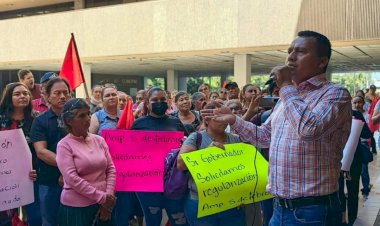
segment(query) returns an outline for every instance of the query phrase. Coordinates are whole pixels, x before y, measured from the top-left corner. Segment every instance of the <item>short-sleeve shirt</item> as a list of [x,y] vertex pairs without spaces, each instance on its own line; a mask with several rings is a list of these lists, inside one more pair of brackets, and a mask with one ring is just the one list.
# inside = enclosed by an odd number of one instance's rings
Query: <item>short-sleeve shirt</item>
[[[213,142],[213,138],[204,130],[205,131],[198,132],[202,135],[202,139],[199,149],[197,146],[197,132],[192,133],[184,142],[184,144],[188,145],[200,150],[200,149],[204,149],[208,147]],[[190,198],[193,199],[197,200],[198,198],[198,191],[195,183],[194,180],[190,174],[188,185],[190,192]],[[231,133],[226,133],[227,137],[226,138],[225,144],[239,143],[240,141],[239,136]]]
[[[66,131],[59,122],[59,117],[50,108],[48,111],[38,116],[34,121],[32,125],[31,132],[31,142],[46,141],[47,143],[47,149],[52,152],[56,153],[57,144],[61,139],[67,135]],[[38,161],[38,183],[45,185],[58,185],[58,179],[61,175],[59,171],[58,167],[49,165],[40,159]]]
[[112,118],[104,109],[100,109],[102,110],[97,111],[94,113],[96,116],[98,120],[99,124],[99,128],[97,134],[97,135],[101,136],[102,132],[102,130],[107,129],[115,129],[117,128],[117,124],[121,114],[121,110],[117,110],[117,114],[116,118]]
[[185,129],[182,123],[179,119],[172,116],[165,115],[164,117],[160,118],[156,118],[149,115],[140,118],[135,121],[131,129],[133,130],[164,131],[181,131],[185,132],[185,136],[186,134]]
[[376,111],[380,111],[380,101],[378,101],[375,106],[374,109]]
[[[198,130],[197,128],[200,126],[201,122],[200,116],[198,111],[191,110],[191,112],[195,117],[194,121],[189,124],[183,124],[185,129],[186,130],[188,134],[190,134]],[[170,115],[174,117],[179,118],[178,111],[176,111],[170,114]]]
[[41,85],[39,84],[34,84],[34,86],[32,90],[30,90],[30,91],[32,95],[32,100],[41,98],[41,93],[40,89]]

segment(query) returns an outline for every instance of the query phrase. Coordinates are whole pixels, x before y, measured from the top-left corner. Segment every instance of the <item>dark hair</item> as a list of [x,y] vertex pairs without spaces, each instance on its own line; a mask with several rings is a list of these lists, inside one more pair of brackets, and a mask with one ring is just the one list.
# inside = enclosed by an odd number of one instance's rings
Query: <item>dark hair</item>
[[70,93],[71,89],[70,91],[70,86],[68,82],[64,79],[60,77],[56,77],[51,79],[47,82],[47,83],[45,88],[46,92],[47,95],[49,96],[51,92],[51,90],[54,84],[62,82],[64,82],[67,87]]
[[[310,37],[315,39],[317,46],[316,45],[316,50],[318,57],[327,57],[329,62],[331,57],[332,51],[330,40],[325,36],[324,35],[314,31],[306,30],[305,31],[301,31],[296,34],[300,37]],[[326,71],[328,63],[324,69],[324,73]]]
[[116,86],[114,84],[108,83],[106,84],[102,87],[101,94],[101,100],[103,100],[103,96],[106,89],[111,88],[116,90],[116,92],[118,91]]
[[210,89],[208,90],[211,90],[211,88],[209,84],[207,83],[201,83],[203,84],[199,85],[197,90],[200,90],[198,89],[202,86],[206,86]]
[[30,97],[30,99],[29,103],[24,110],[24,121],[26,122],[30,122],[31,124],[32,119],[36,116],[36,112],[33,110],[32,105],[32,96],[27,86],[19,82],[18,82],[7,84],[3,92],[2,97],[0,103],[0,114],[5,116],[7,118],[12,118],[12,114],[14,113],[14,108],[12,100],[13,94],[14,89],[19,86],[23,86],[27,91]]
[[365,94],[363,90],[357,90],[355,94],[356,94],[356,97],[359,92],[363,94],[364,97],[365,95]]
[[153,87],[152,87],[146,92],[143,106],[144,115],[148,114],[148,104],[150,97],[154,94],[152,93],[159,92],[164,92],[166,96],[166,91],[161,88],[156,86]]
[[219,98],[219,93],[215,91],[212,92],[210,92],[209,97],[210,100],[212,95],[213,94],[217,94]]
[[18,76],[19,80],[24,80],[25,76],[30,73],[32,72],[30,70],[22,69],[18,71]]
[[360,96],[356,96],[358,95],[354,96],[352,99],[356,98],[360,98],[363,102],[364,104],[365,102],[365,101],[364,97]]
[[177,92],[177,93],[175,97],[175,103],[178,102],[178,101],[181,96],[188,95],[188,96],[190,95],[186,92],[184,91],[181,91]]
[[261,93],[261,88],[258,86],[251,84],[247,84],[243,86],[242,90],[239,94],[239,99],[242,104],[244,104],[245,99],[244,96],[247,89],[247,88],[251,86],[258,89]]
[[77,113],[79,109],[90,109],[90,107],[84,99],[80,98],[73,98],[66,102],[62,109],[61,113],[61,117],[63,124],[68,130],[69,131],[71,131],[71,128],[69,124],[68,126],[68,121],[73,119]]

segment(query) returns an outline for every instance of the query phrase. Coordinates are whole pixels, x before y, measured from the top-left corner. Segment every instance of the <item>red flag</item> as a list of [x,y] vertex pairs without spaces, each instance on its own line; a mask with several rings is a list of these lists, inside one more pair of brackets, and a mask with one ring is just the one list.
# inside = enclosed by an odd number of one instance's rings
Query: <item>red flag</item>
[[83,73],[79,56],[76,45],[74,36],[72,33],[72,36],[68,46],[66,54],[59,76],[66,79],[69,83],[72,90],[76,88],[85,81]]
[[379,129],[379,125],[378,124],[374,124],[372,120],[373,112],[374,114],[374,109],[376,105],[379,100],[376,95],[375,97],[374,95],[372,102],[368,111],[369,116],[369,120],[368,125],[372,133],[373,133]]
[[225,88],[227,84],[227,81],[225,79],[222,85],[222,88]]
[[132,109],[133,103],[131,99],[128,99],[128,101],[122,113],[118,122],[117,127],[119,129],[131,129],[132,126],[134,121],[134,117]]

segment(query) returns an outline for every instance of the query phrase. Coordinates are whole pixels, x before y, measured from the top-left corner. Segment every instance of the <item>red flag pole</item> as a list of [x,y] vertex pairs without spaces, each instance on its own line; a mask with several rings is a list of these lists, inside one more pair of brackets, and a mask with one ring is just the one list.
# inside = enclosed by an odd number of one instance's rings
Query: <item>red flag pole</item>
[[73,42],[75,50],[78,55],[79,66],[81,73],[82,78],[84,82],[84,84],[83,82],[84,86],[86,98],[87,100],[89,97],[89,95],[86,83],[86,80],[85,80],[83,71],[80,58],[79,55],[79,54],[76,43],[75,38],[73,33],[71,33],[72,39],[73,37]]

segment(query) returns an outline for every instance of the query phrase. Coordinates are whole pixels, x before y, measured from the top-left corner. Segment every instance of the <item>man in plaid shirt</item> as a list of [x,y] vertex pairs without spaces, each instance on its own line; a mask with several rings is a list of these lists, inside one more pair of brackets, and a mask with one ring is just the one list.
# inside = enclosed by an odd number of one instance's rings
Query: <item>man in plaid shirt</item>
[[316,32],[310,31],[301,31],[288,49],[288,55],[285,65],[276,67],[272,71],[271,75],[280,89],[280,99],[269,118],[262,126],[258,127],[235,116],[225,107],[215,110],[202,110],[202,116],[207,120],[227,121],[233,130],[238,132],[242,140],[247,141],[261,148],[269,148],[269,183],[267,187],[268,191],[275,196],[273,217],[270,222],[271,226],[288,225],[339,225],[341,218],[338,196],[338,183],[343,149],[350,133],[352,115],[350,94],[346,89],[327,80],[325,73],[331,54],[331,44],[327,37]]

